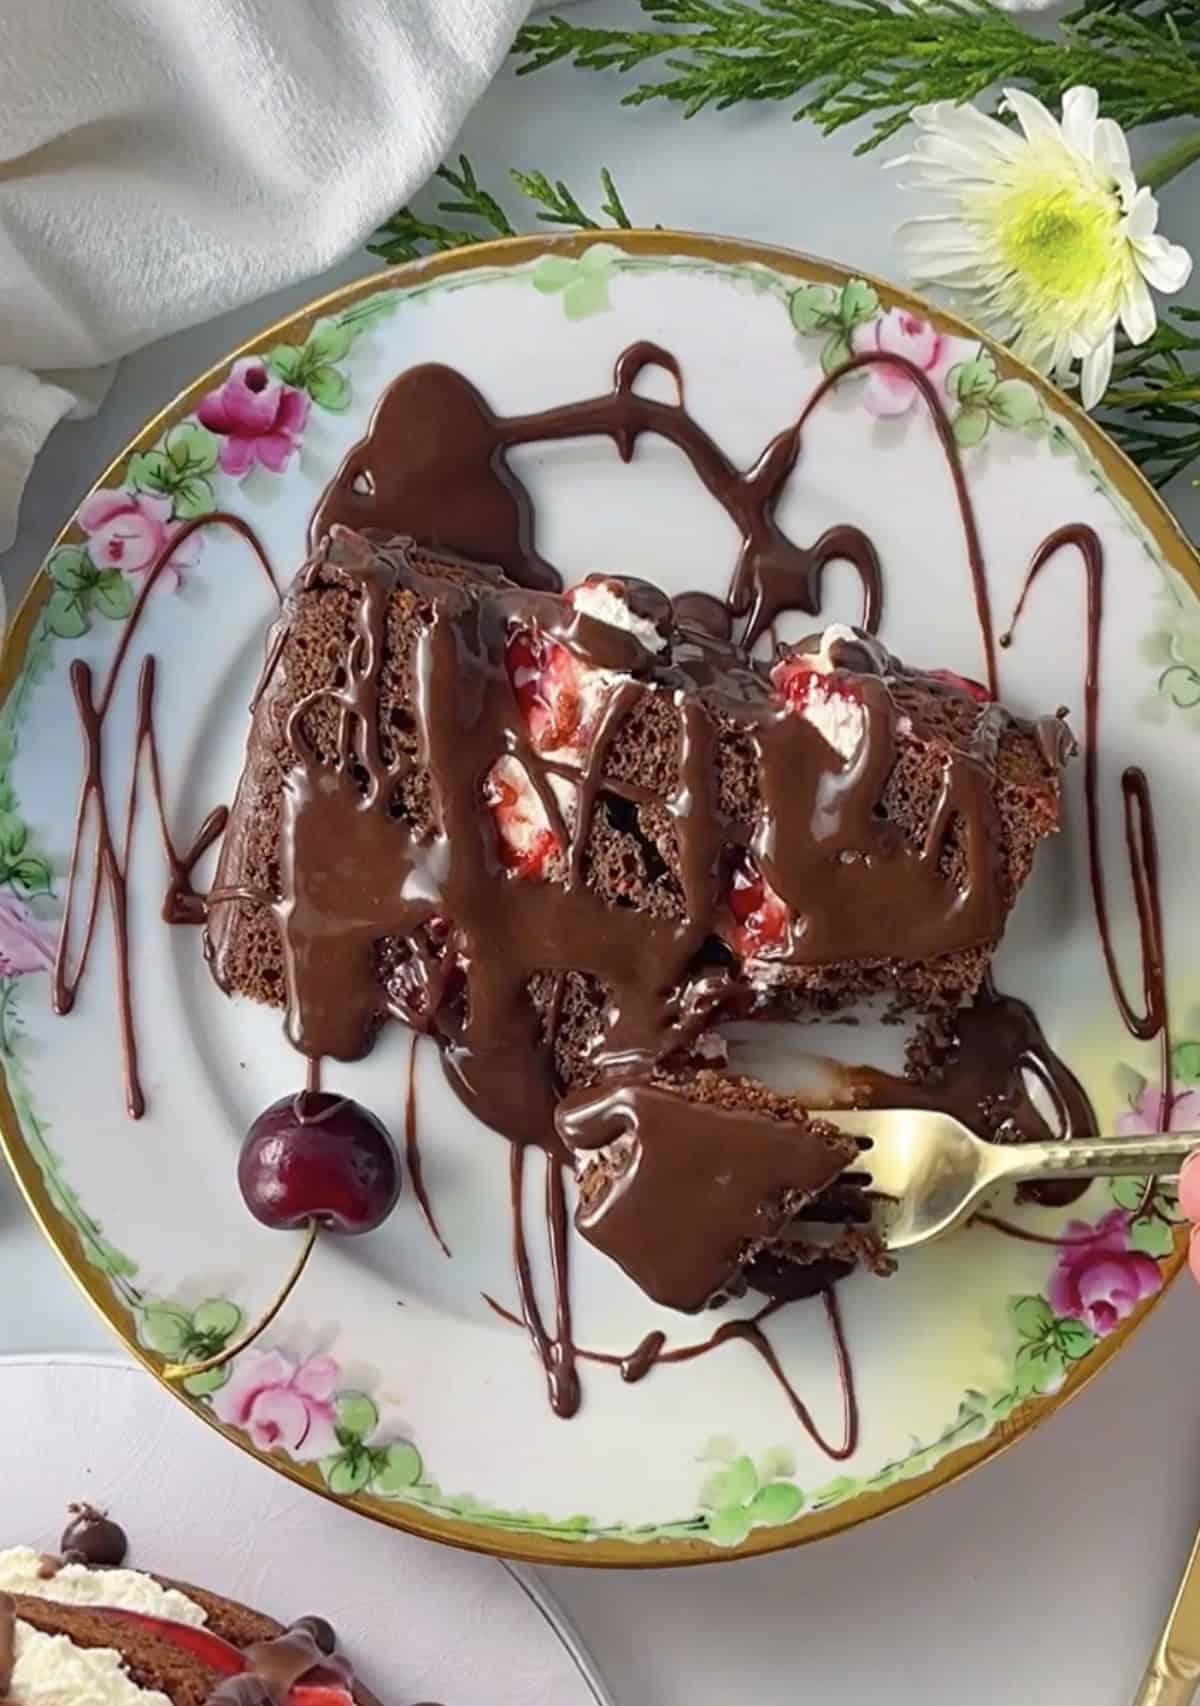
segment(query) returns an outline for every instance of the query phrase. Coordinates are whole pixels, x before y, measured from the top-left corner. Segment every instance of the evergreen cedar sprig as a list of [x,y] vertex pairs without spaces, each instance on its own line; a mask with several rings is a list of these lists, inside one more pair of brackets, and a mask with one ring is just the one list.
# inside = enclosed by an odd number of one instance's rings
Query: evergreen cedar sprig
[[1200,460],[1200,309],[1173,306],[1160,321],[1152,338],[1144,346],[1119,350],[1110,385],[1095,417],[1156,486],[1162,487]]
[[826,133],[868,117],[874,123],[856,152],[872,150],[902,127],[916,105],[943,99],[965,102],[1002,83],[1023,85],[1052,106],[1071,85],[1089,84],[1102,90],[1105,114],[1128,128],[1179,116],[1200,115],[1200,0],[1088,0],[1061,22],[1057,38],[1036,37],[987,0],[695,0],[640,0],[652,29],[604,29],[557,16],[525,24],[514,43],[523,75],[562,61],[584,69],[626,73],[649,66],[652,74],[622,97],[627,106],[661,98],[679,104],[688,117],[710,105],[723,109],[745,101],[791,101],[808,92],[793,116],[810,119]]
[[[480,185],[468,157],[461,154],[457,171],[449,165],[440,167],[435,177],[455,191],[454,197],[437,201],[436,212],[457,218],[455,225],[424,219],[408,207],[396,212],[376,233],[367,250],[392,265],[426,253],[446,251],[501,236],[516,235],[515,228],[497,198]],[[544,173],[510,169],[509,177],[535,210],[537,218],[544,223],[577,229],[601,229],[601,221],[589,216],[564,181],[551,181]],[[630,228],[631,222],[607,167],[600,169],[601,217],[615,227]]]

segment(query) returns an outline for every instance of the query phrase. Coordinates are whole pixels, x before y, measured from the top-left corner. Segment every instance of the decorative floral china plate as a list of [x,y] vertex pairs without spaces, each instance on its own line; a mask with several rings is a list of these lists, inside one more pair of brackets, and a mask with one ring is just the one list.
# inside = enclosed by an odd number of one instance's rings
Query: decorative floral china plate
[[[284,581],[302,564],[312,510],[391,380],[417,362],[451,364],[505,417],[608,393],[621,351],[649,339],[678,361],[689,417],[736,468],[747,469],[841,365],[871,352],[903,360],[849,367],[814,405],[775,513],[785,535],[805,545],[840,523],[867,533],[883,564],[882,638],[906,661],[978,679],[987,669],[965,535],[975,525],[995,634],[1008,630],[1031,559],[1065,527],[997,664],[1001,697],[1020,714],[1067,708],[1086,751],[1068,770],[1064,833],[1044,850],[994,964],[997,988],[1035,1008],[1047,1046],[1082,1084],[1101,1130],[1200,1125],[1200,989],[1189,869],[1200,736],[1200,566],[1153,493],[1080,413],[965,326],[888,287],[788,253],[681,235],[621,233],[614,239],[516,240],[419,264],[351,286],[256,338],[163,410],[109,468],[64,530],[8,637],[0,718],[0,1105],[7,1155],[45,1231],[94,1303],[149,1368],[218,1358],[270,1306],[301,1234],[267,1231],[245,1212],[234,1175],[238,1144],[257,1113],[304,1082],[278,1012],[223,997],[207,970],[200,931],[164,921],[165,860],[151,782],[157,765],[172,845],[185,850],[235,787],[274,600],[255,547]],[[242,1448],[327,1496],[419,1534],[542,1561],[645,1565],[715,1560],[813,1540],[922,1495],[998,1450],[1063,1402],[1135,1329],[1181,1264],[1183,1241],[1171,1192],[1144,1180],[1097,1183],[1067,1208],[1006,1201],[961,1235],[906,1257],[890,1280],[857,1274],[828,1297],[778,1309],[763,1333],[725,1334],[702,1355],[674,1357],[762,1308],[752,1296],[704,1318],[659,1309],[586,1242],[571,1239],[570,1278],[582,1403],[569,1421],[556,1415],[517,1310],[507,1144],[474,1120],[445,1084],[435,1049],[392,1025],[366,1062],[326,1068],[326,1083],[372,1108],[422,1168],[385,1226],[358,1240],[323,1238],[282,1310],[246,1350],[182,1383],[183,1400]],[[675,445],[644,431],[625,461],[605,435],[521,445],[508,463],[533,500],[538,550],[569,582],[600,570],[723,592],[737,553],[736,529]],[[801,1084],[818,1056],[861,1061],[898,1043],[880,1028],[824,1025],[739,1031],[731,1055],[784,1086]],[[542,1316],[554,1320],[549,1254],[539,1228],[540,1153],[526,1166],[526,1232]],[[825,572],[820,622],[859,618],[860,584],[836,563]],[[92,895],[98,908],[86,965],[52,969],[67,904],[76,960]],[[128,924],[131,1038],[124,1038],[116,925]],[[145,1111],[134,1119],[123,1057],[135,1044]],[[1096,627],[1094,718],[1087,715],[1089,592]],[[180,534],[169,568],[138,603],[149,569]],[[636,388],[672,403],[661,367]],[[1077,537],[1089,528],[1101,547],[1091,572]],[[627,1361],[657,1331],[658,1356]]]

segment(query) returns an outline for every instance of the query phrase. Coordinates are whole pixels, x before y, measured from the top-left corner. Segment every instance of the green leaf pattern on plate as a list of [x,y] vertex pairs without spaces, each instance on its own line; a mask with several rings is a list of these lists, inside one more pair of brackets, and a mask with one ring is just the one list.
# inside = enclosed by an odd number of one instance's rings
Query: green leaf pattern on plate
[[543,294],[560,296],[564,313],[568,320],[578,320],[610,308],[608,285],[616,263],[623,258],[623,252],[614,244],[598,242],[589,245],[578,258],[554,255],[545,255],[534,264],[531,277],[534,288]]

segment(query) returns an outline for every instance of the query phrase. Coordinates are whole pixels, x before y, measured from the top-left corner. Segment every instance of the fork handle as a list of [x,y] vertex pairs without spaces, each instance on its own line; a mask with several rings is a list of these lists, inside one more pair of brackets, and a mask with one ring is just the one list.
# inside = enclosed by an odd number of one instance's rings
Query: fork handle
[[999,1148],[995,1158],[996,1177],[1014,1180],[1034,1180],[1048,1177],[1081,1178],[1135,1174],[1178,1175],[1185,1160],[1200,1148],[1200,1130],[1115,1138],[1073,1140],[1069,1142],[1035,1143]]
[[1132,1706],[1193,1706],[1200,1688],[1200,1538],[1197,1538],[1174,1600]]

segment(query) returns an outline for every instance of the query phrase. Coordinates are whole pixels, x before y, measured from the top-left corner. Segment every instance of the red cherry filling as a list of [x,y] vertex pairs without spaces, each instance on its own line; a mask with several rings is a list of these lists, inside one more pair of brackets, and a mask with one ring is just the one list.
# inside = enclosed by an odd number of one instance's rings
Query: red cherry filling
[[789,921],[788,906],[769,886],[748,854],[733,868],[724,899],[734,923],[725,933],[730,946],[744,959],[752,958],[766,948],[777,946],[785,940]]
[[824,672],[817,668],[815,660],[809,654],[795,653],[781,660],[771,671],[772,684],[793,714],[803,714],[812,696],[817,695],[827,699],[838,698],[861,703],[861,691],[855,678],[843,671]]
[[548,638],[535,629],[518,629],[511,635],[506,647],[506,664],[518,707],[524,719],[531,743],[536,751],[555,750],[575,743],[580,734],[580,700],[577,664],[566,647]]
[[[204,1627],[197,1627],[122,1608],[100,1608],[104,1615],[127,1621],[147,1630],[195,1658],[209,1669],[224,1677],[241,1676],[247,1669],[246,1658],[240,1650]],[[286,1706],[346,1706],[352,1699],[352,1694],[336,1670],[317,1664],[291,1687],[286,1697]]]
[[484,785],[485,802],[492,812],[496,823],[498,855],[504,867],[519,878],[540,877],[547,862],[557,850],[557,839],[547,824],[530,829],[530,813],[535,810],[541,817],[540,804],[530,785],[525,791],[494,767]]
[[984,685],[947,669],[937,669],[924,672],[931,678],[966,694],[979,703],[992,703],[992,695]]
[[122,1608],[103,1608],[104,1614],[128,1621],[147,1629],[194,1657],[210,1669],[228,1676],[241,1674],[247,1666],[240,1650],[203,1627],[197,1627]]

